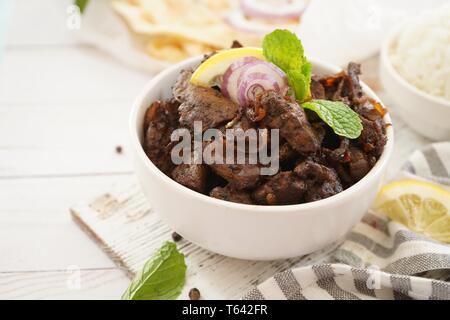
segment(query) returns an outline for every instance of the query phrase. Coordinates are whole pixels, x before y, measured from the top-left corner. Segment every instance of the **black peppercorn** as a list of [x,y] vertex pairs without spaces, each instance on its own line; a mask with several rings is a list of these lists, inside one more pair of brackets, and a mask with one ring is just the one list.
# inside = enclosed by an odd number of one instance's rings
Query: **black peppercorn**
[[172,238],[174,242],[178,242],[182,240],[183,239],[182,236],[175,232],[172,233]]
[[118,145],[120,146],[116,146],[116,150],[115,148],[117,154],[122,154],[123,150],[122,146]]
[[199,300],[201,296],[200,291],[196,288],[194,288],[189,291],[189,296],[190,300]]

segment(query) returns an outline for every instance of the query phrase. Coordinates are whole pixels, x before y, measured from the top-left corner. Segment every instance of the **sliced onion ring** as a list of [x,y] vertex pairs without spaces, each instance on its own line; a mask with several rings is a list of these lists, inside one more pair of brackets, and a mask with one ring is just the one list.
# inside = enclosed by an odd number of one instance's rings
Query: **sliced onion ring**
[[270,0],[241,0],[241,8],[245,15],[256,18],[271,19],[295,19],[300,17],[304,11],[307,6],[307,2],[304,0],[276,0],[278,1]]
[[265,91],[274,91],[283,95],[287,94],[289,87],[286,74],[280,69],[272,63],[252,57],[245,57],[233,63],[224,74],[223,81],[221,88],[224,96],[229,98],[241,106],[247,106],[256,100],[259,95]]
[[240,59],[233,63],[231,65],[226,71],[223,76],[223,80],[221,88],[222,92],[225,97],[231,98],[232,96],[237,97],[238,93],[238,83],[240,80],[240,75],[242,74],[241,69],[246,67],[252,63],[256,63],[261,60],[254,57],[245,57]]

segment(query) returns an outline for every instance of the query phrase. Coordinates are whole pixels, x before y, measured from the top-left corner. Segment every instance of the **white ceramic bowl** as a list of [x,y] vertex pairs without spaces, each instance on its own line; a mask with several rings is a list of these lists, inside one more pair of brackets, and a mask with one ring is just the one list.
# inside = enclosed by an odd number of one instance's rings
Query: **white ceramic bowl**
[[398,112],[396,112],[409,126],[421,134],[435,141],[443,141],[450,140],[450,102],[442,98],[433,96],[425,92],[420,90],[411,84],[398,73],[392,64],[390,58],[390,50],[397,39],[398,35],[408,22],[401,24],[392,31],[384,42],[381,50],[380,67],[380,80],[386,92],[393,101]]
[[[311,203],[296,205],[275,207],[238,204],[215,199],[193,191],[175,182],[159,170],[147,157],[141,144],[143,137],[143,122],[145,111],[155,99],[165,99],[171,97],[171,89],[181,70],[199,65],[201,57],[197,57],[178,64],[163,72],[150,81],[135,103],[130,120],[131,140],[136,172],[148,201],[164,221],[174,230],[188,240],[206,249],[231,257],[253,260],[270,260],[300,256],[322,248],[344,236],[366,213],[380,187],[393,147],[393,131],[392,126],[387,127],[388,141],[383,154],[377,164],[364,179],[347,190],[330,198]],[[340,69],[313,60],[313,69],[316,74],[334,74]],[[377,96],[364,84],[363,90],[370,96],[378,100]],[[386,123],[392,123],[388,114],[385,118]]]

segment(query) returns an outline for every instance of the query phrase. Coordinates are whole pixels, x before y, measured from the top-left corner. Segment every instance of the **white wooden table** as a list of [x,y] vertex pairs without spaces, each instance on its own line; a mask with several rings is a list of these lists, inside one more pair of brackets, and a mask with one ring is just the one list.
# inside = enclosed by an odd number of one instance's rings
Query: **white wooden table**
[[[0,299],[22,298],[29,299],[118,299],[130,280],[72,221],[68,209],[70,205],[97,196],[114,184],[129,184],[133,179],[133,172],[128,153],[127,120],[133,98],[150,78],[149,74],[129,69],[108,56],[78,41],[74,33],[66,28],[66,9],[71,0],[13,0],[14,6],[4,58],[0,65]],[[397,117],[397,150],[389,173],[394,173],[412,150],[428,142],[409,131]],[[80,286],[73,285],[73,279],[78,273],[81,277]],[[118,155],[114,149],[120,144],[125,152]]]

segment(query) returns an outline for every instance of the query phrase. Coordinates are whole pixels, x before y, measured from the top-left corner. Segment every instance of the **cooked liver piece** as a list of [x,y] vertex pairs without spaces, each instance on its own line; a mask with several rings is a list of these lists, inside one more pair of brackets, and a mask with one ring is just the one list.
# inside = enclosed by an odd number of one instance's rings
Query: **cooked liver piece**
[[[217,162],[209,165],[209,166],[215,174],[229,182],[230,186],[234,188],[239,190],[253,188],[257,185],[261,178],[260,171],[260,166],[256,164],[248,164],[249,160],[247,157],[246,164],[239,164],[235,163],[231,164],[227,164],[226,153],[226,144],[227,142],[224,138],[223,143],[223,152],[219,155],[215,154],[218,150],[214,150],[212,155],[215,160],[215,157],[223,157],[222,164],[218,163]],[[203,146],[207,148],[209,144],[214,142],[205,142]]]
[[326,99],[325,89],[324,87],[320,81],[320,77],[316,76],[313,76],[311,82],[311,95],[313,99]]
[[183,164],[174,168],[172,172],[172,178],[179,183],[191,189],[204,194],[205,191],[208,168],[204,165],[187,164]]
[[348,64],[347,72],[350,82],[351,92],[351,96],[353,99],[357,99],[361,97],[363,95],[362,88],[360,82],[359,77],[361,74],[361,65],[356,63],[352,62]]
[[368,160],[366,155],[360,150],[356,148],[352,147],[349,153],[350,153],[349,174],[350,174],[352,178],[354,183],[358,182],[359,181],[371,170],[371,166],[369,160]]
[[145,141],[144,148],[147,155],[154,164],[162,171],[167,174],[169,174],[174,166],[170,156],[172,146],[170,137],[173,131],[179,126],[178,119],[178,103],[174,101],[163,101],[165,102],[155,101],[147,111],[144,121],[145,137]]
[[193,85],[189,82],[192,75],[192,70],[183,71],[173,89],[173,93],[176,100],[181,103],[179,108],[180,118],[180,124],[189,128],[193,128],[195,121],[201,121],[204,129],[214,128],[233,119],[237,116],[239,109],[238,105],[223,96],[219,91],[212,88],[207,88]]
[[193,74],[193,70],[189,69],[181,71],[181,72],[175,84],[172,89],[172,94],[173,92],[174,99],[180,103],[183,103],[186,99],[186,93],[187,89],[191,86],[190,81],[191,78]]
[[304,111],[297,103],[288,101],[282,96],[272,91],[269,91],[262,94],[259,102],[266,111],[266,115],[262,122],[265,125],[272,129],[280,129],[280,134],[291,146],[296,151],[303,154],[309,154],[314,153],[319,150],[320,146],[319,142],[306,116]]
[[295,152],[287,142],[283,142],[285,143],[282,143],[279,149],[279,159],[280,163],[283,163],[294,160],[297,156],[298,157],[297,153]]
[[[312,78],[311,93],[313,99],[324,99],[344,102],[358,114],[363,124],[363,131],[358,139],[350,139],[336,135],[332,129],[313,113],[307,112],[292,98],[282,96],[273,91],[268,91],[259,96],[254,103],[240,107],[227,98],[214,88],[205,88],[192,85],[190,81],[193,71],[187,70],[182,72],[172,91],[174,96],[172,100],[153,103],[145,115],[144,124],[145,141],[143,145],[148,156],[156,166],[179,183],[191,189],[219,199],[240,203],[264,205],[288,205],[315,201],[330,197],[350,187],[367,175],[381,155],[386,143],[386,125],[383,120],[385,112],[381,105],[363,93],[359,79],[361,71],[359,64],[349,63],[347,70],[334,75]],[[275,176],[261,176],[262,164],[209,164],[211,159],[204,159],[204,165],[173,165],[170,154],[174,144],[169,140],[174,129],[181,128],[193,129],[193,125],[196,120],[202,121],[204,130],[216,128],[225,135],[226,129],[269,129],[265,143],[270,147],[273,137],[269,130],[280,129],[279,151],[280,169]],[[215,140],[203,141],[203,150]],[[223,157],[225,154],[227,140],[224,139]],[[234,46],[239,47],[237,42]]]
[[290,171],[288,172],[283,172],[279,173],[273,177],[266,183],[254,191],[253,196],[257,203],[263,205],[288,205],[301,203],[304,194],[308,186],[300,178]]
[[365,152],[377,158],[380,157],[384,149],[384,147],[387,141],[385,125],[382,117],[379,112],[375,109],[373,105],[375,102],[369,99],[368,99],[362,104],[354,110],[359,114],[362,121],[363,126],[363,130],[361,136],[357,140],[358,143]]
[[241,190],[237,190],[233,188],[228,185],[229,186],[223,187],[217,187],[212,190],[209,196],[219,199],[232,202],[246,204],[254,204],[254,202],[251,197],[249,193],[246,191]]
[[215,173],[229,182],[231,187],[241,190],[255,187],[261,179],[260,171],[260,167],[257,165],[244,164],[246,165],[238,164],[214,164],[209,166],[213,171]]
[[297,166],[294,171],[297,176],[307,183],[307,188],[305,198],[306,202],[311,202],[327,198],[343,191],[343,187],[335,170],[319,164],[309,160],[306,160]]

